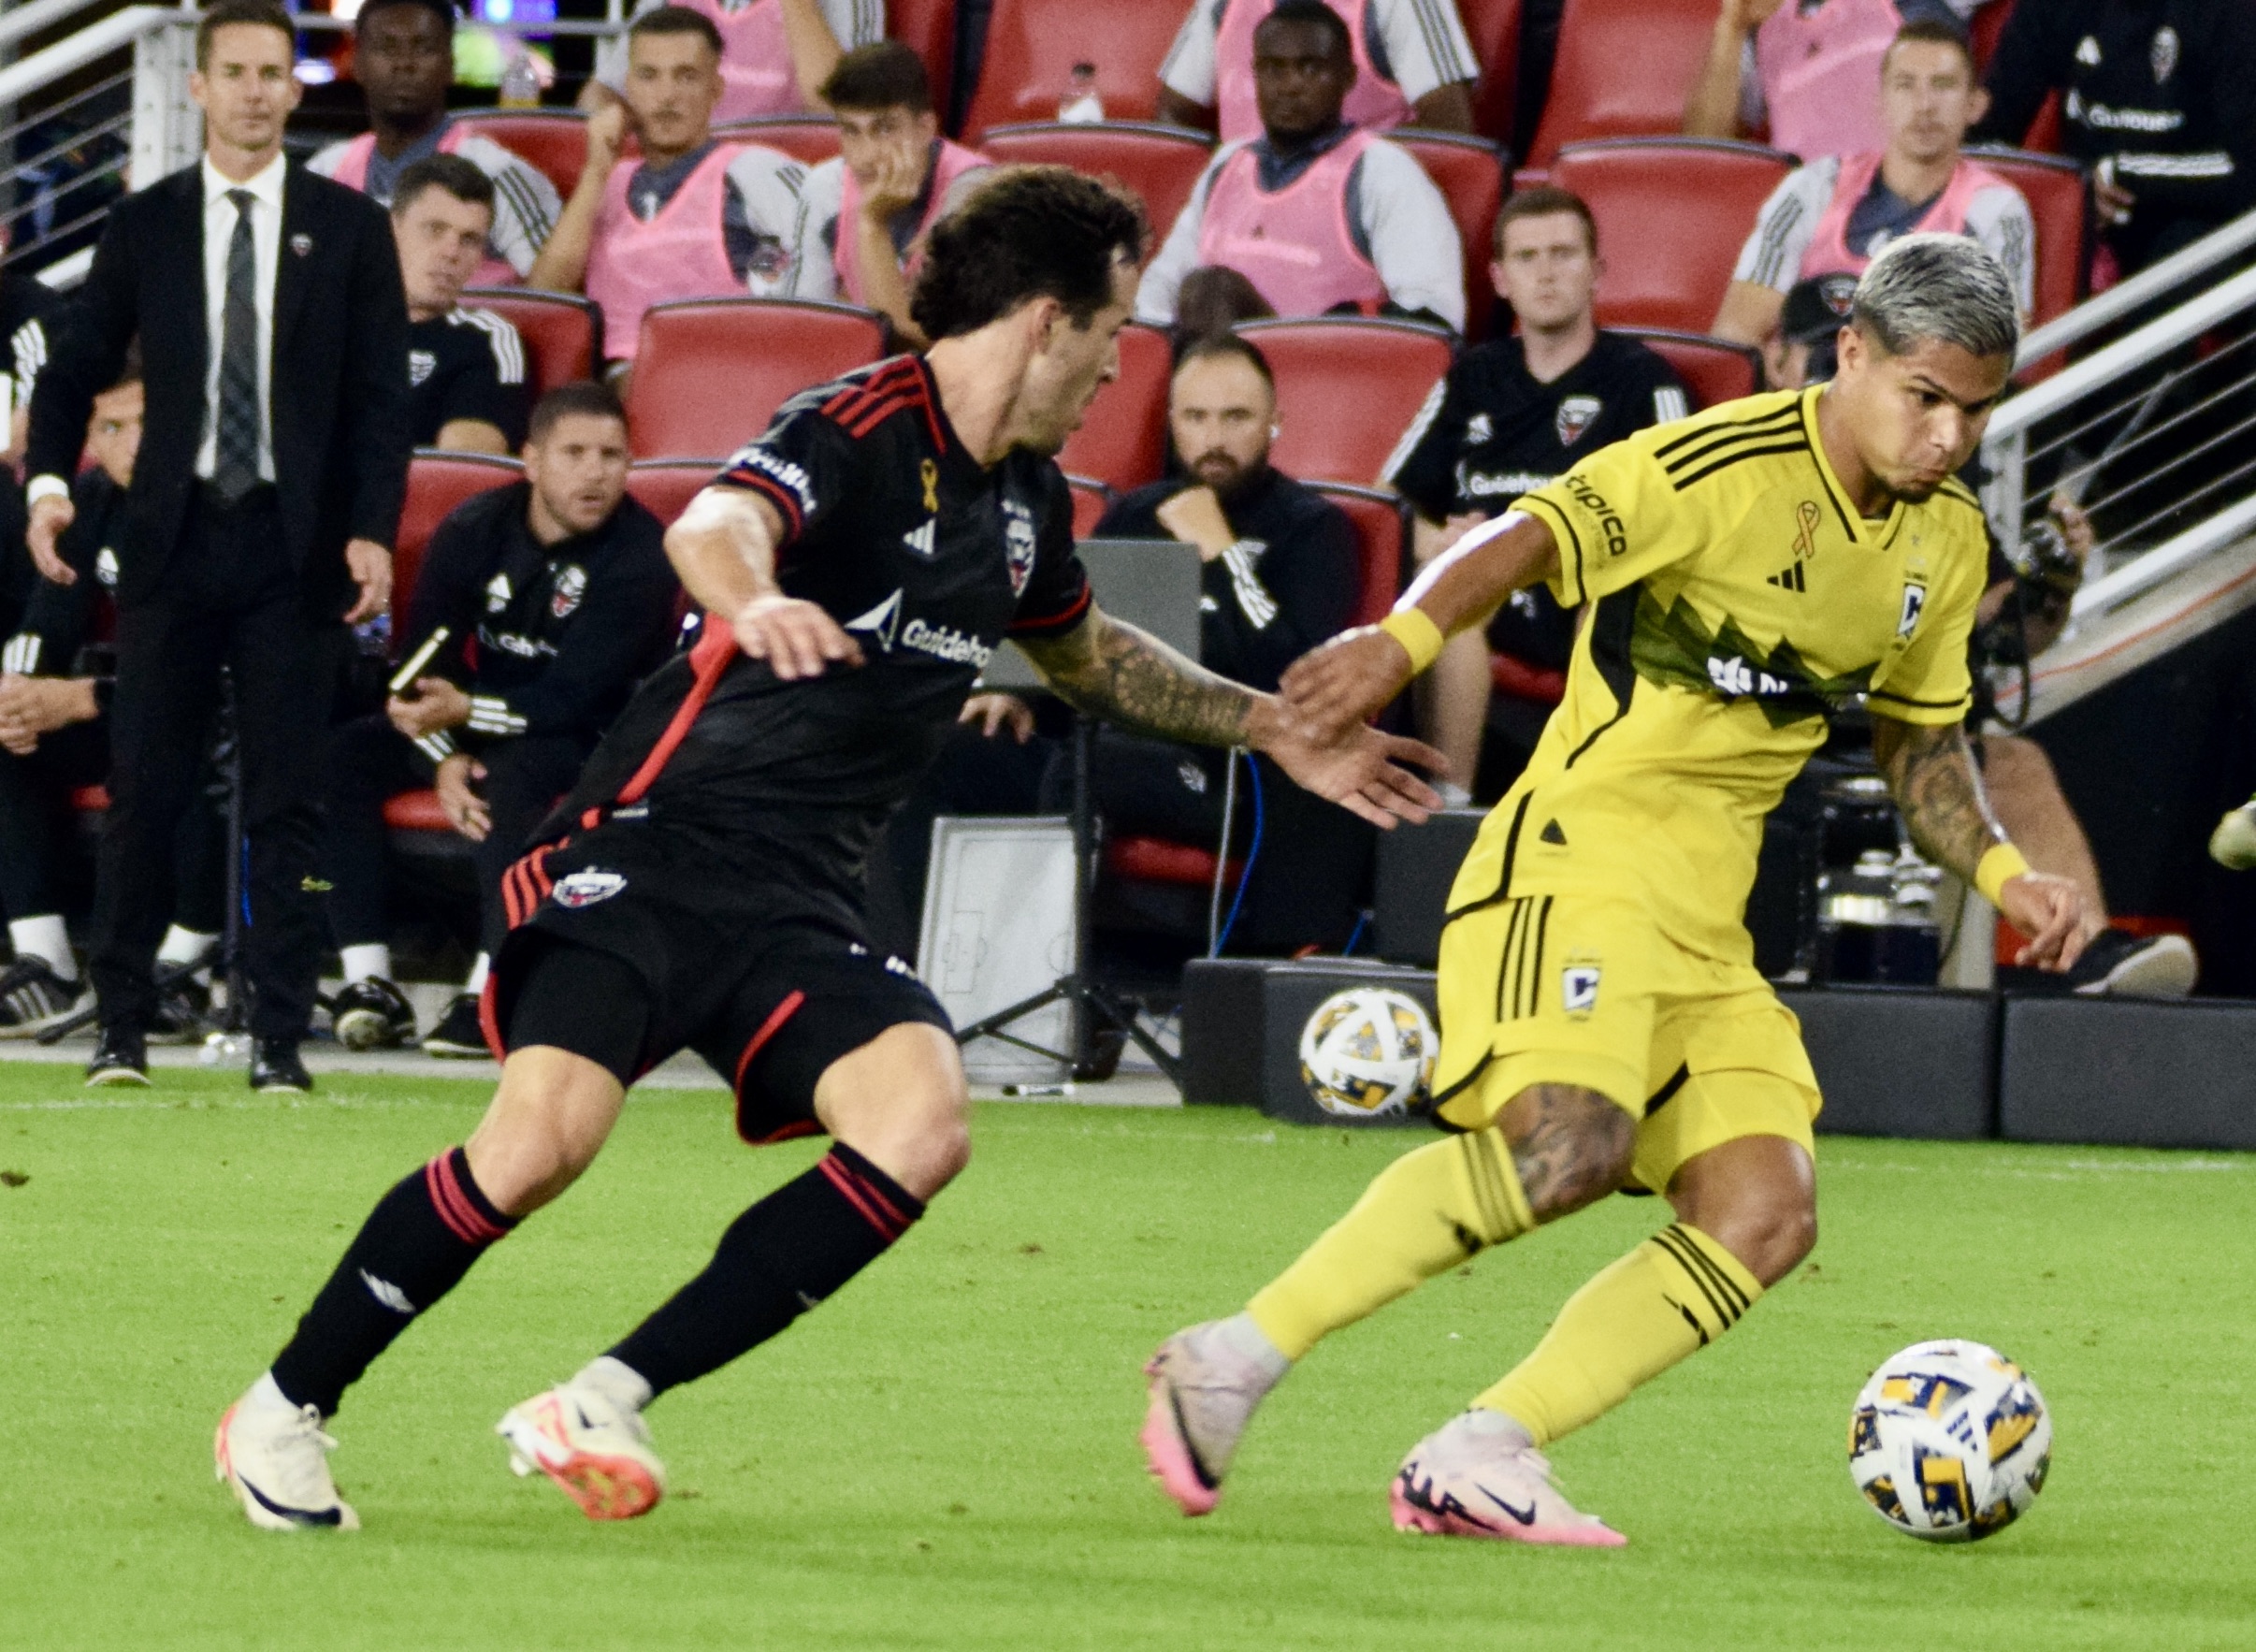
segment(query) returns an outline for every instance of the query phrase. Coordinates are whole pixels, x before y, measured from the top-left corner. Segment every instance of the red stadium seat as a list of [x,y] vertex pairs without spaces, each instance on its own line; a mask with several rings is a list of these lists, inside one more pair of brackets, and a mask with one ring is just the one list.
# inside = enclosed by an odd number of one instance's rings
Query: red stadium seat
[[1754,394],[1762,387],[1761,355],[1756,349],[1696,333],[1656,329],[1624,329],[1622,335],[1645,345],[1668,362],[1686,386],[1695,411]]
[[400,793],[386,801],[383,813],[385,825],[394,832],[421,833],[454,835],[453,827],[444,815],[435,790],[425,788]]
[[1676,138],[1598,142],[1572,146],[1555,156],[1551,181],[1584,198],[1595,216],[1605,269],[1598,286],[1594,311],[1600,326],[1703,332],[1712,325],[1746,238],[1751,233],[1763,200],[1795,165],[1791,157],[1765,147],[1730,140]]
[[885,341],[884,322],[875,313],[845,304],[745,298],[679,300],[653,306],[645,314],[627,401],[631,448],[638,458],[721,458],[763,430],[779,406],[793,394],[879,359]]
[[[1409,506],[1397,495],[1378,489],[1340,484],[1322,484],[1317,490],[1345,512],[1356,529],[1362,555],[1362,577],[1358,603],[1350,624],[1374,624],[1391,609],[1403,586],[1410,542]],[[1212,848],[1151,836],[1121,835],[1106,840],[1102,865],[1108,878],[1208,889],[1215,878],[1216,858]],[[1233,880],[1242,875],[1242,863],[1232,862],[1226,876]]]
[[1446,198],[1462,243],[1467,301],[1466,338],[1475,340],[1486,337],[1497,300],[1490,276],[1494,226],[1505,189],[1505,153],[1490,141],[1460,135],[1399,129],[1388,135],[1415,156]]
[[713,136],[725,141],[756,143],[775,150],[811,166],[839,155],[840,146],[835,121],[824,116],[772,116],[749,118],[716,125]]
[[485,109],[458,115],[460,125],[512,151],[546,176],[567,199],[574,190],[583,168],[586,153],[586,116],[574,109]]
[[637,463],[630,468],[627,484],[629,493],[667,526],[671,526],[703,487],[712,482],[716,471],[713,463],[664,460]]
[[1607,138],[1662,136],[1681,132],[1685,101],[1707,55],[1716,16],[1715,0],[1568,0],[1561,22],[1548,100],[1526,165],[1541,169],[1568,144]]
[[[521,479],[523,467],[515,460],[498,456],[418,450],[412,460],[403,508],[394,544],[393,612],[403,617],[410,610],[415,579],[430,538],[446,516],[470,497]],[[407,641],[396,634],[395,643]]]
[[1248,322],[1237,330],[1263,352],[1277,381],[1280,429],[1270,456],[1280,471],[1305,481],[1369,484],[1378,480],[1392,451],[1452,362],[1452,340],[1439,328],[1393,320],[1326,317]]
[[950,103],[955,41],[955,0],[888,0],[886,37],[909,46],[924,63],[934,107],[945,121]]
[[1062,164],[1096,176],[1111,175],[1144,200],[1155,247],[1171,228],[1214,152],[1208,136],[1174,125],[1151,123],[1064,123],[1047,122],[991,128],[980,140],[980,150],[1000,163]]
[[2086,296],[2090,246],[2089,181],[2080,165],[2064,157],[2001,147],[1974,146],[1968,154],[2017,187],[2029,203],[2036,230],[2036,260],[2033,319],[2040,326],[2071,309]]
[[1070,474],[1087,477],[1117,489],[1128,489],[1158,479],[1164,469],[1167,444],[1166,408],[1172,353],[1164,332],[1132,324],[1120,334],[1121,372],[1118,379],[1101,389],[1077,429],[1057,457],[1061,468]]
[[1068,475],[1066,479],[1071,495],[1073,516],[1073,534],[1077,541],[1092,536],[1112,500],[1112,490],[1101,482],[1087,477]]
[[984,64],[964,123],[967,141],[976,142],[991,127],[1053,119],[1070,91],[1075,65],[1085,63],[1094,67],[1097,94],[1109,120],[1149,122],[1156,111],[1159,70],[1182,20],[1182,6],[1150,0],[1130,4],[1091,5],[1085,0],[995,0],[989,21]]
[[1513,127],[1523,0],[1459,0],[1458,10],[1476,61],[1481,66],[1481,75],[1473,93],[1473,131],[1500,143],[1510,140]]
[[601,356],[601,312],[592,301],[578,296],[513,287],[466,289],[462,298],[466,304],[498,312],[516,327],[528,352],[532,393],[536,398],[564,384],[592,378]]

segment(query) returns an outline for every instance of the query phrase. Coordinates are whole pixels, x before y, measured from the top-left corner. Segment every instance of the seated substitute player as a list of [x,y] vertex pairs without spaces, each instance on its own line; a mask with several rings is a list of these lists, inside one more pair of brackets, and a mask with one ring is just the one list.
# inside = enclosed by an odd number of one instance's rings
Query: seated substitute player
[[415,164],[437,155],[458,155],[492,181],[490,235],[470,277],[470,285],[513,284],[528,275],[562,209],[556,186],[544,173],[504,146],[458,123],[448,112],[447,97],[454,81],[455,9],[448,0],[368,0],[355,20],[354,74],[365,94],[372,131],[322,149],[309,163],[311,169],[362,191],[387,207],[397,207],[399,187]]
[[792,268],[786,296],[824,300],[841,298],[882,312],[901,341],[919,347],[924,341],[908,312],[908,285],[931,225],[967,194],[990,164],[982,154],[940,137],[926,69],[917,53],[890,40],[847,52],[821,88],[836,115],[841,154],[809,169],[801,194]]
[[[1426,401],[1388,462],[1384,476],[1415,509],[1414,553],[1419,566],[1428,564],[1462,533],[1509,510],[1519,496],[1549,483],[1583,456],[1654,423],[1685,417],[1690,410],[1684,385],[1666,362],[1640,342],[1597,328],[1591,301],[1603,267],[1588,205],[1569,191],[1546,187],[1517,193],[1497,220],[1491,280],[1519,325],[1516,336],[1484,341],[1463,352]],[[1572,642],[1573,619],[1540,587],[1513,593],[1482,634],[1469,630],[1453,639],[1427,676],[1420,706],[1422,733],[1449,758],[1454,780],[1440,788],[1453,803],[1468,802],[1491,708],[1491,647],[1540,671],[1563,672]],[[1538,725],[1508,732],[1523,753],[1533,748]]]
[[[630,362],[637,352],[642,315],[655,302],[709,297],[775,296],[788,278],[803,165],[767,146],[716,141],[712,133],[714,108],[722,92],[722,35],[703,12],[668,5],[638,16],[629,32],[626,101],[599,110],[587,120],[587,151],[580,179],[528,280],[530,286],[586,294],[603,310],[605,349],[611,360]],[[620,158],[629,130],[642,145],[639,162]]]
[[1931,21],[1904,24],[1879,66],[1886,144],[1881,152],[1818,158],[1786,175],[1766,201],[1742,252],[1711,332],[1734,341],[1763,346],[1777,329],[1786,293],[1800,281],[1860,273],[1873,254],[1897,236],[1916,230],[1960,232],[1979,240],[2007,268],[2025,322],[2034,304],[2035,229],[2027,201],[2011,182],[1963,155],[1963,137],[1987,106],[1966,39],[1954,23]]
[[[823,85],[846,51],[875,43],[885,33],[883,0],[687,0],[687,7],[710,20],[722,38],[724,87],[714,118],[724,122],[822,109]],[[583,87],[579,104],[593,113],[619,100],[630,73],[625,43],[615,38],[598,48],[596,73]],[[641,0],[634,12],[639,19],[667,0]]]
[[408,363],[412,434],[415,445],[499,454],[509,454],[524,442],[528,394],[525,347],[515,326],[496,312],[462,305],[461,293],[481,254],[493,215],[494,189],[484,174],[460,156],[438,155],[414,163],[402,173],[390,210],[410,319]]
[[[1385,130],[1399,126],[1466,133],[1473,131],[1471,94],[1481,71],[1453,0],[1340,0],[1335,7],[1349,29],[1357,75],[1345,117],[1368,130]],[[1156,114],[1161,121],[1218,132],[1224,142],[1252,138],[1262,128],[1255,94],[1255,34],[1275,0],[1194,0],[1161,67]]]
[[438,1056],[484,1055],[477,999],[508,925],[501,880],[531,832],[567,790],[640,678],[665,657],[679,587],[662,550],[662,524],[625,490],[629,459],[625,414],[609,387],[586,383],[557,387],[540,401],[523,454],[525,478],[470,499],[438,527],[422,564],[402,633],[404,656],[442,625],[451,637],[408,695],[391,697],[383,713],[344,723],[333,734],[325,873],[334,887],[327,902],[346,980],[331,1010],[336,1036],[353,1049],[396,1044],[414,1036],[414,1013],[391,977],[386,921],[384,802],[400,791],[434,785],[449,823],[473,845],[481,903],[481,949],[468,983],[423,1047]]
[[[28,425],[29,409],[38,372],[47,360],[50,327],[67,300],[34,275],[14,268],[0,267],[0,341],[5,341],[5,396],[0,399],[8,418],[0,427],[0,462],[12,468],[22,458]],[[7,254],[9,239],[7,225],[0,223],[0,257]]]
[[1204,172],[1142,280],[1136,301],[1138,319],[1163,326],[1177,321],[1210,271],[1231,270],[1250,283],[1266,312],[1294,318],[1342,311],[1386,312],[1463,329],[1466,313],[1461,243],[1444,198],[1410,152],[1341,116],[1357,74],[1349,26],[1322,0],[1281,0],[1255,30],[1254,77],[1264,131],[1251,140],[1224,144]]
[[[102,782],[109,770],[108,711],[111,681],[88,671],[84,652],[93,636],[98,606],[119,576],[113,543],[125,528],[124,500],[139,445],[145,400],[138,362],[130,358],[123,378],[94,399],[85,449],[94,462],[71,485],[76,516],[56,545],[74,580],[65,585],[39,577],[24,548],[25,521],[19,493],[9,487],[0,512],[0,626],[8,637],[0,650],[0,912],[6,916],[15,961],[0,977],[0,1038],[32,1037],[81,1007],[86,988],[65,932],[60,874],[70,791]],[[225,847],[217,811],[197,806],[183,817],[175,852],[175,920],[164,935],[156,958],[160,968],[195,964],[215,946],[224,917]],[[175,980],[161,993],[152,1035],[163,1040],[199,1036],[203,989],[186,978]]]
[[535,849],[503,878],[513,927],[485,991],[486,1027],[504,1062],[495,1104],[470,1140],[411,1174],[381,1201],[277,1360],[220,1422],[217,1464],[255,1525],[354,1525],[328,1473],[324,1422],[368,1364],[524,1217],[560,1195],[590,1163],[617,1119],[629,1083],[678,1049],[695,1049],[735,1081],[738,1131],[753,1142],[826,1130],[835,1144],[817,1167],[753,1206],[730,1228],[707,1269],[571,1381],[511,1409],[499,1427],[518,1463],[545,1471],[596,1518],[630,1517],[656,1504],[664,1480],[639,1412],[658,1394],[724,1366],[836,1292],[897,1240],[968,1159],[965,1080],[944,1010],[906,966],[869,949],[860,927],[861,865],[884,821],[945,740],[983,663],[1012,634],[1056,691],[1083,710],[1169,737],[1265,751],[1298,781],[1379,824],[1424,816],[1432,792],[1389,758],[1432,761],[1428,748],[1358,726],[1314,744],[1275,701],[1205,672],[1096,608],[1072,548],[1070,501],[1053,456],[1117,365],[1145,225],[1134,200],[1062,167],[1002,169],[934,228],[914,305],[930,354],[889,360],[797,396],[668,531],[667,551],[707,617],[696,645],[644,684]]
[[1824,737],[1829,702],[1861,692],[1874,717],[1876,755],[1913,834],[1931,857],[1981,889],[2032,941],[2021,962],[2062,967],[2080,945],[2081,900],[2070,881],[2030,871],[1991,818],[1959,725],[1971,703],[1967,645],[1984,582],[1987,532],[1978,503],[1952,476],[1971,456],[2009,375],[2019,327],[2010,282],[1989,254],[1964,238],[1915,234],[1887,249],[1863,276],[1831,385],[1734,401],[1606,448],[1429,567],[1383,625],[1347,633],[1287,674],[1287,703],[1317,731],[1359,721],[1392,699],[1457,630],[1479,625],[1510,592],[1543,578],[1567,603],[1591,602],[1563,700],[1528,770],[1490,817],[1452,889],[1439,966],[1443,1043],[1434,1081],[1438,1118],[1455,1136],[1396,1160],[1343,1219],[1236,1316],[1177,1333],[1154,1356],[1144,1441],[1155,1474],[1187,1514],[1208,1512],[1254,1407],[1319,1340],[1476,1254],[1624,1188],[1664,1195],[1678,1220],[1583,1287],[1527,1360],[1408,1454],[1392,1487],[1393,1518],[1403,1529],[1537,1543],[1612,1545],[1625,1540],[1561,1497],[1539,1451],[1721,1335],[1795,1267],[1815,1240],[1812,1124],[1820,1098],[1795,1020],[1755,969],[1743,917],[1765,816]]
[[1687,98],[1683,129],[1688,136],[1716,138],[1749,137],[1767,125],[1770,143],[1804,160],[1876,152],[1884,146],[1876,72],[1902,23],[1933,22],[1960,30],[1982,0],[1723,0],[1706,62]]

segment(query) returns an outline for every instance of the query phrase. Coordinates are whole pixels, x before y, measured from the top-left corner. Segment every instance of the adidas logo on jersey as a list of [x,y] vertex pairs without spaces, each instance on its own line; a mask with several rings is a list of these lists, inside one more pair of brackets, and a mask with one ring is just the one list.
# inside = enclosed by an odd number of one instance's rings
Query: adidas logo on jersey
[[1768,585],[1798,593],[1806,591],[1806,580],[1803,564],[1798,560],[1785,569],[1765,579]]
[[936,518],[927,520],[918,528],[902,535],[903,543],[911,553],[929,561],[936,556]]

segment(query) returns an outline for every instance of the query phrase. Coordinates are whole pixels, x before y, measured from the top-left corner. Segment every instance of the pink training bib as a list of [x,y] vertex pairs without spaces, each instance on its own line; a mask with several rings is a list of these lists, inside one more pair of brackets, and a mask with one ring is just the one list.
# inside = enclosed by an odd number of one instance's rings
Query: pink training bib
[[[1882,164],[1881,154],[1869,153],[1844,158],[1829,206],[1817,224],[1798,272],[1803,280],[1834,273],[1861,274],[1871,257],[1848,247],[1845,238],[1853,210],[1870,190]],[[1984,190],[2004,184],[2004,179],[1964,158],[1959,162],[1945,188],[1916,225],[1916,231],[1964,234],[1968,212],[1974,197]]]
[[[943,211],[951,187],[966,173],[992,164],[976,152],[943,138],[933,167],[925,211],[919,222],[903,273],[912,276],[921,261],[924,238]],[[860,237],[856,231],[860,205],[860,188],[850,167],[843,167],[842,193],[833,253],[839,292],[852,303],[866,305],[868,301],[860,268]]]
[[[1215,45],[1220,141],[1224,143],[1259,138],[1264,130],[1258,110],[1253,70],[1253,33],[1273,8],[1274,0],[1229,0]],[[1348,26],[1357,78],[1343,104],[1342,119],[1359,128],[1381,132],[1410,123],[1414,112],[1396,84],[1381,77],[1372,63],[1367,41],[1365,0],[1325,0]]]
[[702,160],[667,203],[646,223],[637,220],[628,204],[628,188],[638,164],[624,161],[613,167],[599,211],[586,269],[586,293],[603,310],[605,355],[630,361],[637,353],[642,316],[654,303],[688,298],[740,296],[746,290],[730,268],[723,227],[724,200],[729,165],[747,145],[719,144]]
[[725,89],[711,117],[716,123],[755,117],[806,112],[788,46],[780,0],[758,0],[732,12],[724,10],[719,0],[675,0],[713,20],[721,34],[724,47],[721,67]]
[[1374,265],[1357,247],[1347,213],[1348,181],[1355,164],[1375,138],[1358,129],[1311,165],[1296,181],[1272,195],[1259,189],[1258,160],[1251,144],[1239,149],[1223,163],[1208,193],[1198,245],[1201,264],[1234,268],[1245,276],[1280,317],[1318,315],[1345,303],[1373,308],[1387,296]]
[[1828,0],[1806,18],[1792,0],[1786,0],[1756,32],[1756,56],[1769,113],[1771,144],[1804,159],[1882,152],[1887,142],[1880,110],[1881,63],[1902,21],[1894,0]]
[[[334,181],[366,194],[369,167],[375,149],[375,136],[369,132],[348,141],[337,167],[330,175]],[[521,280],[512,265],[493,255],[489,246],[488,254],[473,273],[469,284],[475,286],[515,285]],[[459,124],[449,121],[437,146],[440,153],[456,153],[466,135]]]

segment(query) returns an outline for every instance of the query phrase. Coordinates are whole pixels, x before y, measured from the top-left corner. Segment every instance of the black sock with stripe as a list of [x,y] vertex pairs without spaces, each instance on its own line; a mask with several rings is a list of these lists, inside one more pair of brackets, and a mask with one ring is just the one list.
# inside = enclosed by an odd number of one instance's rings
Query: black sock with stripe
[[342,1394],[412,1322],[458,1283],[482,1253],[517,1225],[495,1209],[472,1179],[464,1149],[456,1146],[402,1180],[379,1201],[271,1368],[276,1385],[294,1405],[313,1404],[325,1417],[337,1412]]
[[832,1295],[890,1246],[923,1213],[924,1206],[855,1150],[839,1143],[816,1167],[749,1208],[728,1228],[710,1265],[609,1353],[649,1383],[654,1395],[707,1374],[786,1329],[800,1314]]

